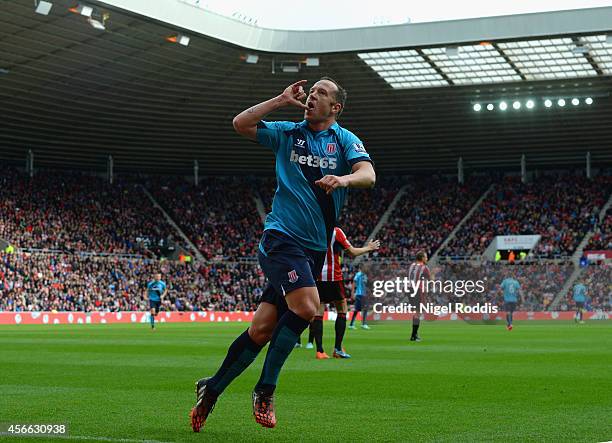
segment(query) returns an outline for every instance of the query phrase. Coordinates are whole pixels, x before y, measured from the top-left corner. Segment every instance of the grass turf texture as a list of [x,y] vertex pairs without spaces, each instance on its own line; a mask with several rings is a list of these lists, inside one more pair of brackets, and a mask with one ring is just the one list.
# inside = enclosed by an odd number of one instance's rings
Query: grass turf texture
[[[277,391],[277,429],[262,429],[252,418],[250,392],[258,377],[265,353],[223,393],[202,434],[192,434],[187,415],[194,402],[194,380],[214,373],[230,343],[247,325],[239,323],[160,324],[154,333],[145,325],[0,326],[0,422],[31,423],[69,423],[71,436],[178,441],[514,441],[604,441],[612,438],[612,372],[612,322],[593,322],[582,324],[551,322],[516,322],[514,331],[508,332],[502,325],[469,325],[463,322],[425,322],[419,331],[425,340],[420,343],[409,343],[410,324],[401,322],[372,324],[372,330],[347,331],[345,345],[353,359],[316,361],[312,350],[295,349],[284,368]],[[329,354],[333,347],[333,323],[326,322],[324,340]],[[0,437],[8,441],[46,441],[41,438]]]

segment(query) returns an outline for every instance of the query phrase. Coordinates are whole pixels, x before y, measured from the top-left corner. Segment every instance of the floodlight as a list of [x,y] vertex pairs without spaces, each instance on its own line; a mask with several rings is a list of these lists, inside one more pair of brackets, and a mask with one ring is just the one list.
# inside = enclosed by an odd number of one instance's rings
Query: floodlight
[[96,29],[100,30],[104,30],[106,29],[104,24],[100,21],[90,18],[87,20],[90,25]]
[[77,6],[68,9],[70,10],[68,11],[78,14],[82,15],[86,17],[91,17],[91,16],[93,12],[93,7],[86,5],[82,4],[78,4]]
[[300,64],[298,63],[283,63],[281,66],[281,70],[286,73],[296,73],[300,71]]
[[178,35],[173,35],[166,38],[167,41],[174,43],[178,43],[184,46],[188,46],[188,45],[190,41],[190,37],[183,34],[176,34]]
[[41,0],[36,3],[36,5],[35,12],[42,15],[48,15],[53,5],[51,2]]

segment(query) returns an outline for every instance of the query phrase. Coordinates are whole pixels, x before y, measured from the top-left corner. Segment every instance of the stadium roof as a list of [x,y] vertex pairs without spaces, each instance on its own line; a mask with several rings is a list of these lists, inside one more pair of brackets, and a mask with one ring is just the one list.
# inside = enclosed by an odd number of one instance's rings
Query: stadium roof
[[[201,173],[272,173],[273,155],[233,134],[231,118],[246,107],[280,92],[286,85],[303,77],[314,83],[321,75],[330,75],[345,85],[350,97],[340,123],[360,135],[380,170],[401,172],[422,169],[453,169],[461,155],[467,168],[504,167],[518,169],[520,156],[526,154],[528,166],[580,164],[590,150],[594,166],[612,163],[612,127],[609,123],[612,75],[612,7],[441,22],[329,31],[284,31],[259,28],[199,9],[185,0],[160,9],[159,2],[117,0],[87,3],[93,7],[93,18],[107,30],[95,29],[84,15],[68,11],[78,3],[65,0],[54,1],[49,15],[36,14],[31,0],[17,0],[0,4],[0,158],[22,162],[28,149],[33,149],[36,165],[103,169],[108,154],[113,154],[116,170],[188,173],[195,158],[199,160]],[[270,116],[274,119],[301,119],[297,111],[287,110]],[[168,42],[166,36],[188,35],[189,46]],[[257,63],[245,63],[248,54],[257,55]],[[506,112],[499,109],[501,100],[509,103]],[[566,99],[566,107],[557,106],[558,99]],[[543,105],[547,98],[553,103],[549,109]],[[587,97],[594,99],[591,105],[584,104]],[[511,107],[516,99],[521,109]],[[530,98],[534,108],[526,108]]]

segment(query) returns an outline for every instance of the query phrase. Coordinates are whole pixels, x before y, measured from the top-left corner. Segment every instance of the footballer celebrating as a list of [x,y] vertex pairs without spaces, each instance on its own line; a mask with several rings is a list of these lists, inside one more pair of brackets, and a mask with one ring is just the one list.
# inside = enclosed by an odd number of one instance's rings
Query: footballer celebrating
[[[275,157],[277,186],[272,205],[272,210],[266,217],[263,235],[259,243],[258,260],[268,282],[250,326],[229,347],[225,358],[215,375],[196,382],[196,404],[190,412],[192,431],[199,432],[220,396],[231,382],[251,364],[265,345],[269,344],[260,377],[252,393],[253,414],[256,422],[269,429],[276,425],[274,394],[281,370],[301,334],[308,326],[319,308],[319,296],[316,285],[334,229],[349,187],[370,188],[375,184],[375,174],[371,160],[362,143],[354,134],[340,126],[337,121],[344,108],[347,93],[336,81],[325,76],[312,86],[307,97],[303,87],[308,81],[302,80],[287,87],[280,95],[245,110],[234,118],[233,125],[239,134],[271,149]],[[300,108],[304,113],[304,120],[298,123],[285,121],[263,121],[269,113],[288,106]]]

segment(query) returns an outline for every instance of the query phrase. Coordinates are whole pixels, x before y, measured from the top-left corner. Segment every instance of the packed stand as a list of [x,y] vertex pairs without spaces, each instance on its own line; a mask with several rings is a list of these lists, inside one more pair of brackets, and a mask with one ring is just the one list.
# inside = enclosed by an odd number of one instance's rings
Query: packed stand
[[573,266],[570,262],[554,263],[534,263],[508,264],[488,261],[476,264],[466,262],[459,262],[442,264],[437,271],[436,278],[444,280],[480,280],[484,282],[485,290],[482,294],[474,292],[470,295],[463,296],[463,300],[452,300],[467,303],[491,303],[500,307],[504,307],[503,294],[500,283],[506,278],[515,278],[521,284],[519,310],[536,311],[542,311],[547,309],[559,292],[573,271]]
[[[607,312],[612,312],[612,262],[598,264],[592,264],[583,269],[574,284],[581,283],[585,285],[587,289],[587,299],[586,308],[589,310],[601,310]],[[561,306],[561,310],[571,310],[575,309],[575,303],[573,300],[573,288],[570,288]]]
[[[364,245],[368,237],[372,232],[396,195],[404,182],[408,182],[408,178],[392,177],[378,177],[374,189],[350,189],[348,193],[348,197],[339,219],[339,225],[346,234],[348,238],[354,246],[359,247]],[[376,238],[380,238],[381,232]]]
[[522,184],[518,177],[508,177],[496,185],[493,191],[482,203],[449,244],[440,253],[444,256],[469,256],[482,254],[496,235],[529,235],[534,234],[543,236],[534,251],[536,256],[549,258],[570,256],[588,231],[593,229],[601,210],[612,190],[612,176],[602,176],[589,180],[581,176],[551,174],[537,178],[533,183]]
[[252,190],[257,184],[256,179],[235,177],[202,177],[199,187],[180,179],[174,178],[150,180],[147,185],[154,197],[167,211],[173,219],[201,252],[205,259],[230,260],[256,257],[257,246],[263,226],[254,201]]
[[596,227],[593,236],[590,238],[585,250],[612,250],[612,208],[607,210],[604,218]]
[[150,254],[145,246],[156,243],[163,239],[171,238],[173,230],[164,220],[160,212],[154,209],[140,187],[125,183],[111,184],[100,177],[73,172],[53,171],[39,171],[31,178],[13,169],[6,169],[0,175],[0,237],[16,247],[68,251],[84,251],[117,254]]
[[[514,265],[491,262],[474,263],[463,261],[430,266],[434,281],[438,281],[436,288],[446,288],[441,292],[437,290],[426,293],[425,301],[441,305],[456,302],[470,305],[490,303],[503,309],[504,304],[501,283],[507,277],[516,278],[521,285],[519,310],[538,311],[546,310],[572,273],[573,267],[569,262],[556,263],[526,263]],[[366,262],[366,272],[370,281],[380,280],[387,281],[394,281],[399,277],[401,282],[408,275],[409,261],[390,260]],[[402,289],[398,292],[385,293],[384,298],[375,300],[387,305],[403,303],[418,303],[418,299],[412,298]],[[483,292],[477,291],[476,281],[482,281]],[[475,282],[466,286],[466,281]]]
[[253,264],[235,263],[206,264],[200,267],[193,264],[160,260],[111,257],[99,257],[63,254],[25,253],[0,253],[0,311],[147,311],[146,285],[159,272],[168,286],[168,294],[163,300],[163,309],[175,311],[199,311],[208,310],[231,311],[252,311],[256,309],[256,300],[261,294],[265,279],[259,267]]
[[423,249],[431,256],[438,248],[454,228],[465,216],[490,185],[490,177],[473,177],[464,184],[458,184],[456,178],[435,177],[431,178],[413,178],[397,206],[379,235],[381,246],[378,255],[383,257],[414,258],[418,250]]

